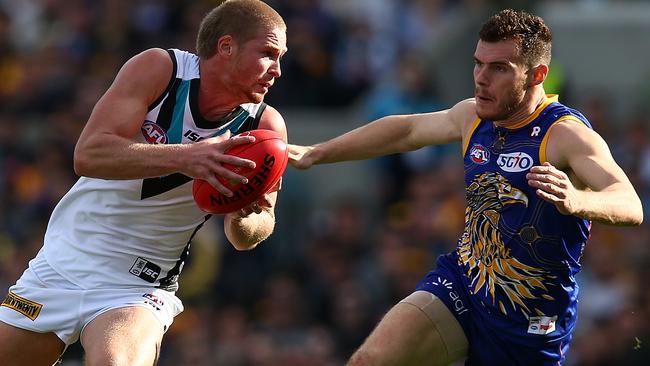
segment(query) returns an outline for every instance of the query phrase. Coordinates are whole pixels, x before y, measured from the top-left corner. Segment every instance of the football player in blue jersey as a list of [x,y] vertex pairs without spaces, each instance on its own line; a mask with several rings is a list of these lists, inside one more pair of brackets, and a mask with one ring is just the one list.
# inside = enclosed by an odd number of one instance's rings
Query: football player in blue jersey
[[[286,25],[280,14],[260,0],[228,0],[222,2],[204,17],[198,33],[196,54],[182,50],[151,48],[126,61],[107,91],[96,104],[76,146],[73,167],[81,177],[57,205],[50,219],[42,248],[18,281],[9,290],[0,307],[0,365],[30,366],[54,364],[67,346],[80,340],[88,365],[152,365],[157,362],[163,335],[183,308],[176,294],[179,276],[189,252],[191,240],[210,216],[198,208],[192,197],[192,178],[206,180],[225,195],[233,194],[216,179],[216,175],[245,184],[248,178],[227,169],[222,164],[251,167],[254,162],[223,153],[229,148],[254,141],[249,137],[229,137],[248,130],[260,128],[274,130],[286,140],[286,125],[280,113],[263,102],[264,97],[281,73],[280,60],[286,51]],[[275,223],[274,207],[277,195],[277,188],[248,207],[222,216],[225,236],[238,250],[252,249],[272,233]]]
[[467,365],[557,365],[563,363],[576,323],[578,287],[573,276],[580,270],[579,260],[589,235],[591,220],[614,225],[639,225],[643,219],[641,201],[626,175],[614,160],[607,145],[581,113],[560,103],[557,95],[546,95],[543,84],[549,72],[552,38],[550,30],[541,18],[527,13],[508,9],[495,14],[482,25],[474,55],[474,97],[460,102],[446,110],[420,114],[387,116],[325,142],[310,146],[290,145],[290,163],[298,169],[306,169],[316,164],[365,159],[414,150],[429,145],[461,141],[463,153],[467,202],[465,227],[454,251],[438,258],[436,268],[424,277],[412,293],[392,308],[351,358],[348,365],[444,365],[465,359]]

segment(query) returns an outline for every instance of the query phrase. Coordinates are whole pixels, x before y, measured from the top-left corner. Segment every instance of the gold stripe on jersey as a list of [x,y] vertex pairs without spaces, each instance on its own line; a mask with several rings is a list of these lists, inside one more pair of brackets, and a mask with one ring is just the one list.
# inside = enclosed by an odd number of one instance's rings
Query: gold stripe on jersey
[[464,142],[463,143],[463,147],[462,156],[464,157],[466,153],[466,151],[468,147],[474,132],[478,127],[480,124],[482,120],[481,119],[477,117],[473,122],[473,124]]
[[556,93],[551,95],[547,95],[547,97],[536,109],[533,113],[525,119],[513,125],[509,126],[504,126],[505,128],[510,129],[517,129],[522,127],[526,125],[538,117],[541,112],[550,104],[554,102],[558,102],[559,97]]
[[583,122],[575,116],[571,115],[567,115],[559,118],[553,122],[546,132],[545,136],[544,136],[540,146],[539,154],[540,164],[542,164],[547,161],[547,155],[546,153],[548,140],[550,135],[551,130],[560,122],[565,121],[573,121],[578,123],[583,124]]

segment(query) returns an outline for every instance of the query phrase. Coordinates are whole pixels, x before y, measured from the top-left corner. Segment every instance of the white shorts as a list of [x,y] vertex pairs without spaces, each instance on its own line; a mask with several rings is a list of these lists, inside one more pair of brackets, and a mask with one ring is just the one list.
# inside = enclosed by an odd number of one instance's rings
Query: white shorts
[[174,318],[183,311],[182,303],[172,292],[150,287],[85,290],[71,283],[59,275],[39,254],[30,264],[16,284],[9,288],[9,293],[0,306],[0,321],[19,328],[41,333],[54,332],[67,346],[77,341],[85,326],[98,316],[112,309],[135,306],[148,308],[160,322],[165,332],[172,323]]

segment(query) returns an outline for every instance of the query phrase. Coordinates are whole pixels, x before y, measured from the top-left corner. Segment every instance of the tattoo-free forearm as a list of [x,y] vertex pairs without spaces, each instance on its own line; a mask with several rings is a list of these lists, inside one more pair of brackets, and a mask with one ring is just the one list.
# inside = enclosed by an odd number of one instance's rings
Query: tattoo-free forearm
[[390,116],[382,118],[332,139],[320,144],[315,145],[315,147],[310,153],[313,160],[314,164],[319,164],[334,163],[344,161],[368,159],[394,153],[407,151],[411,149],[406,142],[411,126],[406,116]]
[[607,224],[616,225],[640,225],[643,220],[643,211],[641,202],[639,198],[631,187],[612,187],[606,190],[597,192],[588,190],[584,191],[579,191],[581,197],[580,204],[575,213],[576,216]]

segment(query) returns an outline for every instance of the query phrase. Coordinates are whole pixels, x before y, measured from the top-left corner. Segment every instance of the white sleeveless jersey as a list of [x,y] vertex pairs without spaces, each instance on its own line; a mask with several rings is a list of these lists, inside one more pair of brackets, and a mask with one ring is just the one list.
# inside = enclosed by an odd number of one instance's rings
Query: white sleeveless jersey
[[[178,173],[158,178],[127,180],[109,180],[81,177],[54,209],[48,225],[43,248],[40,253],[55,270],[70,281],[83,288],[147,286],[158,287],[173,291],[177,290],[177,280],[188,253],[192,237],[210,216],[198,209],[193,200],[191,178]],[[168,50],[175,67],[167,90],[149,109],[142,126],[138,141],[159,144],[192,143],[230,131],[235,134],[256,128],[266,104],[244,104],[219,121],[206,121],[198,112],[199,62],[196,55],[181,50]]]

